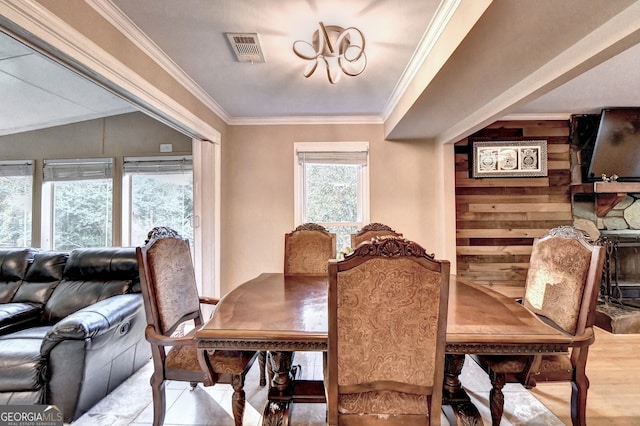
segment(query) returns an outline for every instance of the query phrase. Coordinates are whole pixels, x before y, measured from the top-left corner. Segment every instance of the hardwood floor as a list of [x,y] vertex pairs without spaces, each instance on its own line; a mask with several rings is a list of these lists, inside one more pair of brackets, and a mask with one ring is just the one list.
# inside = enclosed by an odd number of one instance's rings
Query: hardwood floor
[[[640,360],[640,334],[612,334],[596,327],[596,341],[590,348],[587,366],[587,375],[590,381],[587,408],[587,418],[589,426],[609,425],[622,426],[630,426],[640,424]],[[566,424],[571,425],[570,410],[570,396],[571,388],[569,383],[541,383],[530,392]]]

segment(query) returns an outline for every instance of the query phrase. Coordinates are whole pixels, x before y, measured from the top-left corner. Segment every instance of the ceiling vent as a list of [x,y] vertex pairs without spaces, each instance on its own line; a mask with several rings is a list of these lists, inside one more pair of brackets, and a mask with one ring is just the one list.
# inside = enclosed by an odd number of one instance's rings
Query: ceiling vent
[[225,33],[239,62],[263,63],[265,61],[263,53],[259,43],[258,34],[256,33]]

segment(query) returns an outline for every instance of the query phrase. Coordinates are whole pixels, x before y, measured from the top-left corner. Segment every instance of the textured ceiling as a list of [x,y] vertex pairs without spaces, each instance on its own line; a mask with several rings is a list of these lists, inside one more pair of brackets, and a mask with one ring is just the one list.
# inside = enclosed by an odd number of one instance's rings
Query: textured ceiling
[[98,87],[93,83],[52,61],[0,32],[0,89],[1,93],[0,112],[0,135],[27,131],[133,111],[137,109],[109,92]]

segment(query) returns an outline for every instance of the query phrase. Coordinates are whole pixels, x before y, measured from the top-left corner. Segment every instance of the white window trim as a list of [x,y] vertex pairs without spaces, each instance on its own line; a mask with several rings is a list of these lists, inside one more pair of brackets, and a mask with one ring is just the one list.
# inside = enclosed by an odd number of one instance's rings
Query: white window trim
[[122,180],[122,191],[121,214],[121,246],[131,246],[131,224],[132,198],[132,175],[123,173]]
[[41,220],[41,237],[40,248],[47,250],[52,250],[53,232],[53,194],[54,186],[53,182],[43,182],[42,186],[41,197],[42,201],[41,203],[42,207]]
[[[114,159],[109,156],[104,158],[49,159],[43,160],[43,178],[41,194],[40,249],[49,250],[53,249],[54,215],[54,201],[55,183],[67,180],[86,180],[92,178],[64,179],[45,179],[45,174],[44,167],[49,164],[55,167],[57,165],[68,165],[77,164],[81,166],[88,163],[97,164],[108,166],[109,170],[109,177],[105,176],[97,179],[112,179],[112,185],[114,184]],[[113,199],[115,199],[114,187],[112,186],[112,221],[113,219]],[[114,236],[112,228],[112,241]]]
[[[302,174],[302,168],[298,161],[298,152],[354,152],[369,151],[369,143],[361,141],[355,141],[351,142],[298,142],[294,143],[293,157],[294,165],[294,228],[304,223],[303,210],[302,211],[303,199]],[[370,219],[370,202],[369,179],[369,160],[367,155],[367,165],[362,172],[359,198],[362,206],[362,223],[369,223]]]
[[195,251],[194,256],[196,276],[201,294],[214,297],[221,298],[221,279],[220,268],[221,236],[221,144],[203,140],[193,139],[192,144],[194,182],[194,243]]
[[25,229],[26,235],[23,237],[27,239],[33,244],[33,233],[34,221],[33,200],[35,191],[34,170],[34,160],[2,160],[0,163],[0,178],[5,177],[10,177],[14,178],[19,177],[30,179],[30,189],[32,201],[29,207],[29,213],[31,216],[31,229]]

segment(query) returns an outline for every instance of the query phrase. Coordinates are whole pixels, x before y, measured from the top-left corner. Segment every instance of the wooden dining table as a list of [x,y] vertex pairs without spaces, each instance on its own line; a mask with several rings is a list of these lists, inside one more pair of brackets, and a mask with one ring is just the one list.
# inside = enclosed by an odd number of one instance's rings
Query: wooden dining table
[[[326,351],[328,338],[328,277],[322,276],[286,275],[279,273],[264,273],[233,289],[220,300],[212,317],[195,335],[199,349],[267,350],[270,354],[269,361],[274,374],[263,416],[263,425],[289,424],[290,403],[301,402],[325,402],[323,381],[297,380],[292,365],[294,353],[302,351]],[[460,279],[453,274],[450,278],[450,290],[448,310],[443,405],[449,421],[469,425],[483,425],[482,420],[476,407],[472,404],[459,379],[466,354],[507,354],[534,355],[544,353],[567,353],[571,338],[545,323],[515,300],[484,286]]]

